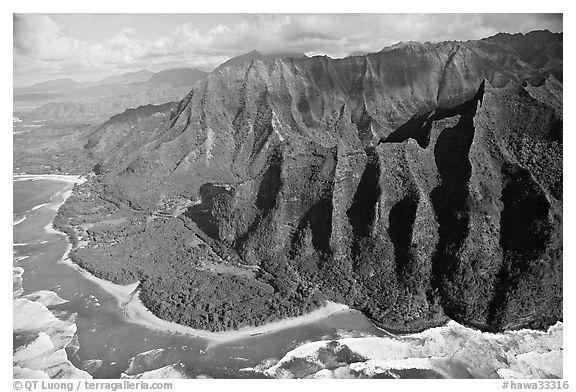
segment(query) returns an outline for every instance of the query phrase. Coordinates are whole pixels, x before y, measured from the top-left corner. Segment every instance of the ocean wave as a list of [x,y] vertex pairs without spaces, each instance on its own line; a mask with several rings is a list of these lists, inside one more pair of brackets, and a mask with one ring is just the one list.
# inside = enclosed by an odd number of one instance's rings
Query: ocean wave
[[417,334],[394,337],[378,337],[374,336],[310,342],[302,345],[289,352],[273,366],[261,365],[246,371],[257,371],[272,377],[283,378],[316,378],[371,377],[384,374],[393,377],[398,376],[395,371],[416,369],[429,371],[447,378],[460,378],[464,377],[483,378],[561,378],[563,374],[562,361],[562,346],[563,324],[559,322],[545,331],[524,330],[499,333],[486,333],[465,327],[451,320],[445,327],[433,328]]
[[146,370],[150,370],[154,363],[158,363],[158,361],[162,355],[166,350],[162,348],[158,348],[150,350],[138,354],[130,359],[129,358],[128,367],[125,372],[127,375],[134,374],[142,373]]
[[91,309],[96,308],[101,306],[101,305],[98,299],[93,295],[89,295],[83,298],[84,305],[86,309]]
[[[13,333],[16,344],[13,353],[13,378],[92,378],[89,373],[75,367],[69,359],[68,354],[73,354],[79,349],[76,320],[76,313],[72,313],[62,310],[52,310],[48,308],[68,302],[53,291],[41,290],[23,296],[22,282],[23,268],[19,267],[13,267],[13,290],[14,294],[13,307]],[[75,182],[70,178],[61,178],[57,176],[36,176],[29,178],[15,177],[13,181],[23,181],[47,178],[70,182]],[[32,208],[31,212],[46,206],[58,208],[62,202],[58,203],[51,202],[38,205]],[[14,225],[24,222],[26,217],[14,221]],[[15,263],[24,259],[15,255],[13,259]],[[15,243],[14,247],[27,245]],[[50,230],[53,223],[49,223]],[[55,195],[60,196],[61,191]]]
[[13,298],[16,298],[23,294],[22,281],[22,276],[24,272],[24,269],[20,267],[13,267]]
[[14,177],[13,180],[13,182],[16,182],[31,181],[33,182],[38,180],[41,178],[25,177],[20,177],[18,178]]
[[15,378],[21,376],[23,370],[43,372],[50,378],[92,378],[88,373],[74,367],[68,360],[66,351],[63,349],[57,349],[49,335],[43,332],[39,332],[36,339],[24,346],[17,349],[14,353],[13,359],[14,363],[14,369],[19,368],[19,372],[12,371]]
[[14,366],[13,369],[13,378],[20,379],[48,379],[50,378],[47,373],[44,372],[40,370],[34,370],[26,368],[22,368],[18,366]]
[[14,278],[21,278],[24,272],[24,269],[21,267],[13,267],[13,274]]
[[29,258],[31,256],[29,255],[25,255],[23,256],[14,256],[13,259],[13,263],[19,263],[19,262]]
[[30,211],[34,211],[45,206],[49,205],[51,203],[42,203],[44,204],[40,204],[33,207]]
[[346,366],[342,366],[332,370],[330,369],[323,369],[315,373],[311,378],[318,379],[342,379],[359,378],[350,368]]
[[84,360],[82,363],[82,368],[91,374],[93,374],[102,366],[103,362],[101,359],[91,359],[89,360]]
[[20,218],[13,218],[13,226],[16,226],[25,221],[27,218],[28,217],[24,216]]
[[184,365],[181,363],[177,363],[169,365],[156,369],[147,371],[133,375],[129,375],[124,373],[122,374],[121,378],[138,379],[182,379],[186,378],[184,369]]
[[40,290],[22,297],[31,301],[39,303],[47,307],[61,304],[69,302],[59,297],[55,292],[46,290]]
[[28,295],[28,298],[16,298],[13,303],[13,335],[24,335],[33,337],[27,343],[15,348],[13,356],[13,374],[15,378],[22,378],[32,373],[37,374],[44,373],[51,378],[91,378],[90,374],[75,367],[68,359],[66,348],[73,340],[77,329],[75,322],[76,314],[71,314],[67,319],[61,320],[55,316],[43,303],[30,300],[29,298],[34,298],[49,304],[62,303],[56,293],[41,292]]

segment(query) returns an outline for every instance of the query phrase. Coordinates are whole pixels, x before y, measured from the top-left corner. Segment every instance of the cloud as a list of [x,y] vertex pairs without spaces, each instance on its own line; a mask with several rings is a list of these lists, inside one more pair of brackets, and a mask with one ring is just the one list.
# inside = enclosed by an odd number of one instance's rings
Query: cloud
[[28,15],[24,17],[15,15],[14,18],[14,47],[17,52],[22,55],[31,55],[47,61],[60,60],[65,58],[80,45],[80,42],[72,38],[63,37],[61,34],[62,27],[52,20],[50,17],[41,15]]
[[133,31],[128,28],[124,28],[115,36],[100,43],[90,44],[71,37],[63,36],[63,27],[48,16],[44,15],[24,14],[26,15],[14,15],[14,67],[15,73],[39,72],[50,73],[55,73],[81,69],[91,69],[98,67],[116,66],[117,64],[130,62],[144,54],[145,50],[138,41],[132,38]]
[[[22,14],[14,16],[14,75],[37,74],[65,75],[107,71],[111,73],[144,68],[159,69],[171,66],[188,66],[209,70],[231,57],[255,49],[265,53],[291,52],[325,54],[335,57],[341,57],[355,51],[376,51],[399,41],[417,40],[422,42],[431,41],[478,39],[501,32],[525,32],[536,29],[549,29],[553,31],[562,31],[562,15],[548,14],[246,14],[238,21],[232,24],[215,23],[210,29],[199,30],[192,21],[176,26],[162,36],[146,40],[139,38],[138,32],[128,26],[121,29],[113,36],[105,37],[96,42],[85,42],[65,34],[65,28],[48,15]],[[209,15],[217,22],[218,15]]]

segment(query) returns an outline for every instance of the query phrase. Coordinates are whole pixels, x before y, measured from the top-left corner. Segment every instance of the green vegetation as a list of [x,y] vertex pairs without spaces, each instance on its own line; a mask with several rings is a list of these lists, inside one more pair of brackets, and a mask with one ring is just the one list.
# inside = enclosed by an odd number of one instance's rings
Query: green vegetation
[[382,326],[402,332],[424,329],[450,318],[488,331],[529,326],[545,327],[562,316],[562,83],[549,75],[540,86],[517,83],[543,73],[557,75],[562,67],[562,35],[540,32],[508,40],[506,35],[480,41],[402,46],[366,56],[353,56],[339,60],[321,57],[237,64],[199,84],[174,110],[155,113],[154,107],[123,114],[91,133],[84,147],[97,175],[64,204],[55,225],[69,233],[76,246],[70,257],[98,276],[120,283],[142,282],[142,300],[157,316],[197,328],[220,330],[260,324],[274,319],[302,314],[329,299],[358,308]]

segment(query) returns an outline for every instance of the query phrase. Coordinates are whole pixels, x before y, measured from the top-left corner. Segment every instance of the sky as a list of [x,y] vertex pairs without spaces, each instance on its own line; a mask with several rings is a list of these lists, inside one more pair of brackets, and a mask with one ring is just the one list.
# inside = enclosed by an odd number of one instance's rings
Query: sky
[[111,75],[145,69],[156,71],[170,68],[187,67],[210,71],[229,58],[254,50],[265,54],[278,53],[304,53],[308,55],[325,54],[332,57],[343,57],[355,51],[374,52],[400,41],[436,42],[440,41],[478,39],[493,35],[499,32],[524,33],[534,30],[547,29],[554,32],[563,32],[563,14],[13,14],[13,73],[15,86],[24,86],[43,81],[65,78],[71,78],[78,81],[95,80]]

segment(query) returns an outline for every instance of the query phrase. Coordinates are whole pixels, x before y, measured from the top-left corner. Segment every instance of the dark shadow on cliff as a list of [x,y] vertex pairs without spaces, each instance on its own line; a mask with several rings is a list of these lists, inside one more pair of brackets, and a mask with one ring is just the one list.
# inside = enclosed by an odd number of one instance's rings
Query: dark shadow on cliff
[[426,148],[430,145],[431,129],[434,121],[438,121],[447,118],[475,111],[477,102],[482,100],[485,87],[485,80],[480,85],[476,95],[470,100],[450,108],[438,108],[430,112],[415,115],[409,120],[398,128],[385,138],[380,140],[380,143],[400,143],[405,141],[410,138],[414,139],[422,148]]
[[255,205],[258,210],[257,215],[251,223],[246,231],[238,235],[234,242],[233,246],[236,251],[241,254],[244,245],[249,239],[252,234],[256,231],[263,220],[272,210],[276,204],[276,200],[282,184],[281,177],[281,166],[280,157],[275,157],[276,163],[271,164],[266,170],[262,176],[256,197]]
[[256,207],[264,214],[268,213],[276,204],[276,199],[282,183],[281,180],[281,163],[277,163],[269,166],[264,173],[261,181],[259,187],[256,199]]
[[290,254],[294,255],[299,251],[298,247],[308,226],[312,235],[312,244],[315,250],[320,252],[325,255],[330,253],[330,242],[332,226],[332,212],[333,208],[331,198],[326,197],[313,204],[301,220],[296,231],[292,237],[291,246],[292,250]]
[[503,263],[497,278],[496,290],[490,305],[488,320],[491,330],[497,331],[504,327],[507,310],[507,294],[516,288],[521,280],[526,278],[524,274],[529,273],[531,261],[538,260],[545,251],[550,239],[552,227],[548,219],[550,204],[540,186],[532,177],[528,170],[518,167],[506,166],[504,170],[505,182],[501,199],[504,205],[501,214],[500,243],[503,250]]
[[393,206],[389,214],[389,225],[388,232],[394,246],[394,252],[396,267],[396,272],[398,276],[404,280],[409,280],[410,264],[413,262],[410,253],[410,246],[412,239],[412,230],[416,216],[418,201],[414,195],[407,195]]
[[352,255],[355,256],[359,254],[361,250],[359,248],[360,242],[363,237],[369,237],[376,217],[376,205],[379,199],[381,192],[379,183],[380,179],[380,165],[377,153],[373,147],[366,150],[367,158],[366,166],[350,207],[346,213],[352,228],[353,240],[352,251]]
[[435,161],[441,178],[441,184],[431,192],[431,198],[439,226],[439,239],[436,250],[432,260],[432,276],[431,283],[433,291],[440,293],[441,303],[446,314],[460,322],[467,311],[467,304],[461,294],[465,291],[466,282],[462,282],[455,279],[456,273],[462,262],[459,252],[469,232],[468,228],[469,222],[468,183],[470,179],[472,167],[469,158],[469,153],[475,130],[473,122],[477,105],[483,98],[484,84],[482,84],[474,99],[458,107],[460,118],[457,124],[452,128],[446,128],[439,135],[434,148]]
[[218,227],[215,223],[212,214],[212,209],[215,199],[220,195],[231,193],[226,188],[215,185],[211,183],[206,183],[201,186],[199,190],[201,201],[201,203],[192,206],[188,208],[184,215],[194,221],[198,227],[200,229],[211,238],[215,240],[220,240],[219,236]]

